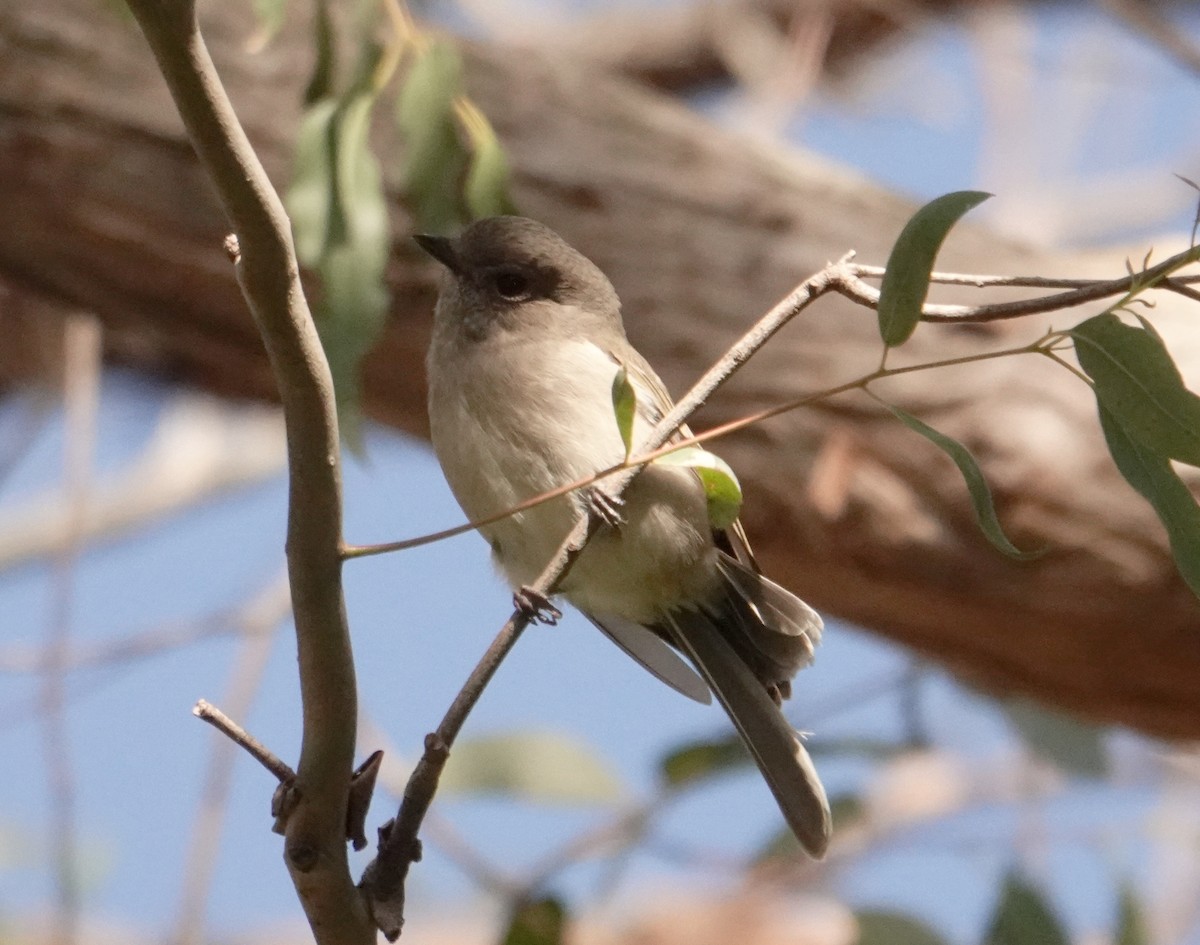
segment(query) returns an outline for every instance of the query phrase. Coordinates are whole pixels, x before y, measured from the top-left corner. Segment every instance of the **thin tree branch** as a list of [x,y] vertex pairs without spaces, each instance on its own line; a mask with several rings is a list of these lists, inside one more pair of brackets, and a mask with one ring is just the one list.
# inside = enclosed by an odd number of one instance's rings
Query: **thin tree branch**
[[296,774],[289,766],[220,709],[203,699],[199,699],[193,708],[193,715],[208,723],[244,749],[281,783],[294,781]]
[[[1200,258],[1200,252],[1194,247],[1169,258],[1153,267],[1128,274],[1118,279],[1091,282],[1061,293],[1029,299],[975,306],[927,304],[922,309],[922,320],[931,322],[976,323],[1018,318],[1073,307],[1128,292],[1140,288],[1160,286],[1178,291],[1178,287],[1166,285],[1166,277],[1179,268]],[[839,293],[858,303],[871,308],[878,307],[879,291],[852,275],[837,285]],[[1022,281],[1005,283],[994,281],[973,284],[1002,285],[1030,285],[1033,280],[1022,276]],[[869,276],[879,275],[878,267],[870,267]],[[994,279],[994,277],[957,277],[963,279]],[[950,281],[944,274],[941,281]]]
[[83,523],[90,495],[99,394],[102,335],[99,323],[88,316],[75,316],[68,321],[64,336],[64,406],[65,412],[64,489],[70,524],[69,539],[57,559],[54,574],[54,608],[47,631],[44,671],[39,699],[46,757],[51,823],[49,833],[53,854],[57,899],[55,941],[61,945],[73,945],[77,940],[80,915],[79,864],[76,824],[75,778],[71,761],[65,709],[66,695],[66,660],[73,614],[76,569],[83,542]]
[[372,943],[376,932],[349,873],[345,837],[346,814],[355,744],[357,695],[341,582],[341,492],[340,445],[330,373],[304,295],[286,213],[234,113],[201,37],[192,0],[130,0],[129,4],[153,52],[193,144],[235,232],[231,254],[240,286],[262,335],[281,395],[287,428],[290,493],[286,547],[296,630],[303,713],[303,736],[292,807],[286,822],[285,860],[317,943]]
[[[211,887],[220,848],[221,831],[227,810],[236,756],[235,743],[227,738],[214,738],[211,745],[207,776],[192,827],[188,851],[183,860],[185,867],[176,929],[172,941],[178,945],[202,945],[205,939],[205,921]],[[285,574],[280,574],[244,608],[245,614],[241,628],[243,635],[223,701],[237,717],[247,717],[260,688],[274,642],[274,632],[290,611],[290,595]]]

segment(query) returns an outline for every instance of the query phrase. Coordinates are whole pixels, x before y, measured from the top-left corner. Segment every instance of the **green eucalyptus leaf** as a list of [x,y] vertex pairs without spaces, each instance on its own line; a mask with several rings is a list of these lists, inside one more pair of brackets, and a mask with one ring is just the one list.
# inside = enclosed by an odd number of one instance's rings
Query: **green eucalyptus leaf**
[[822,738],[814,737],[806,739],[805,744],[811,755],[858,755],[863,757],[882,760],[902,754],[909,750],[908,746],[891,740],[867,737]]
[[467,164],[467,154],[460,141],[454,121],[454,101],[461,91],[463,66],[458,53],[453,45],[439,40],[418,51],[406,75],[397,101],[396,120],[405,146],[401,175],[401,187],[410,203],[419,227],[430,233],[449,232],[464,220],[459,189]]
[[1188,390],[1169,352],[1156,332],[1126,324],[1110,311],[1087,320],[1070,331],[1080,365],[1094,383],[1097,399],[1120,423],[1127,434],[1155,453],[1200,467],[1200,397]]
[[734,735],[720,738],[692,742],[674,749],[659,761],[660,775],[663,782],[672,787],[689,786],[750,765],[753,760],[740,738]]
[[458,742],[451,753],[440,781],[440,790],[465,794],[491,794],[543,803],[578,804],[609,804],[623,799],[629,792],[611,767],[600,759],[593,748],[562,733],[547,731],[523,731],[479,737]]
[[614,377],[612,388],[612,399],[615,418],[625,451],[626,461],[630,457],[633,447],[633,437],[634,423],[637,412],[637,395],[626,369],[622,364]]
[[515,207],[509,195],[510,169],[508,159],[501,144],[490,127],[486,125],[486,131],[476,135],[464,187],[467,208],[472,218],[476,219],[515,212]]
[[881,285],[878,312],[879,329],[885,345],[894,347],[904,343],[912,334],[920,320],[922,308],[928,293],[930,278],[937,253],[950,230],[964,214],[992,195],[983,192],[961,191],[941,196],[921,207],[906,224],[891,251]]
[[[336,68],[336,46],[333,23],[329,11],[329,0],[317,0],[313,24],[315,53],[313,69],[303,95],[303,101],[306,106],[311,106],[333,94],[333,85]],[[267,2],[278,2],[282,4],[282,0],[267,0]]]
[[1042,894],[1023,877],[1012,871],[1006,878],[988,927],[984,945],[1069,945],[1069,941],[1057,917]]
[[1005,534],[998,518],[989,486],[977,462],[965,446],[952,438],[939,432],[914,416],[893,405],[884,403],[887,408],[910,429],[927,439],[950,457],[958,468],[966,484],[978,523],[985,536],[993,546],[1008,556],[1023,560],[1034,558],[1041,555],[1043,551],[1024,552],[1015,546]]
[[338,102],[332,99],[325,99],[314,104],[303,113],[296,140],[292,179],[285,197],[285,203],[292,225],[297,256],[302,265],[312,268],[317,265],[329,240],[330,219],[335,203],[334,146],[333,141],[335,121],[338,113]]
[[[907,914],[889,910],[860,910],[856,914],[859,931],[856,945],[946,945],[946,940],[926,923]],[[1032,940],[1024,945],[1036,945]]]
[[265,46],[277,34],[283,23],[286,5],[286,0],[253,0],[252,6],[258,22],[258,34],[255,38],[255,45],[259,47]]
[[1121,884],[1119,895],[1117,925],[1114,945],[1149,945],[1149,936],[1142,907],[1132,886],[1127,882]]
[[562,945],[568,920],[567,910],[562,901],[554,897],[544,897],[518,903],[514,909],[501,945]]
[[1067,714],[1042,707],[1028,700],[1012,700],[1003,704],[1004,711],[1024,742],[1034,754],[1060,767],[1071,774],[1091,778],[1104,777],[1108,770],[1107,756],[1102,729]]
[[1149,501],[1166,530],[1177,569],[1194,593],[1200,597],[1200,511],[1195,498],[1166,458],[1157,454],[1133,439],[1119,420],[1101,404],[1099,408],[1100,423],[1111,455],[1118,470],[1130,485]]
[[686,467],[694,470],[700,479],[705,492],[709,520],[713,527],[719,529],[729,527],[737,520],[742,501],[740,484],[732,470],[719,456],[697,447],[683,447],[653,461],[658,464]]
[[359,444],[360,420],[359,365],[382,329],[389,301],[384,279],[391,238],[381,171],[369,147],[368,136],[375,95],[361,90],[342,100],[324,99],[306,112],[298,139],[293,181],[286,198],[300,262],[317,273],[321,288],[313,313],[333,378],[343,435],[353,448]]

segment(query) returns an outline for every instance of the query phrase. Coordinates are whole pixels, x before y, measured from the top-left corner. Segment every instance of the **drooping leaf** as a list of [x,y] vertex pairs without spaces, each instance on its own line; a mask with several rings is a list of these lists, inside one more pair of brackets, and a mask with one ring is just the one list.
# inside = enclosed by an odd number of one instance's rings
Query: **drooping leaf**
[[[322,99],[307,110],[298,138],[293,180],[286,197],[299,261],[318,275],[321,284],[314,316],[332,375],[343,436],[352,447],[358,446],[360,425],[359,365],[383,327],[388,301],[384,277],[390,246],[390,231],[381,172],[368,143],[370,120],[376,99],[374,92],[360,85],[343,99]],[[371,64],[365,61],[361,71],[368,72]]]
[[508,158],[490,125],[484,122],[479,130],[472,130],[472,150],[464,187],[464,193],[468,211],[473,219],[514,213],[515,207],[509,195],[509,184],[510,172]]
[[384,325],[389,299],[384,281],[391,236],[381,172],[368,142],[370,119],[375,101],[375,94],[363,91],[340,108],[335,160],[340,211],[331,218],[331,240],[318,267],[321,280],[321,296],[317,311],[317,325],[333,377],[343,435],[352,446],[359,446],[361,417],[359,370],[361,361],[374,344]]
[[298,259],[305,267],[316,268],[329,240],[330,218],[334,210],[335,192],[333,162],[335,147],[333,142],[335,121],[339,105],[334,99],[325,99],[308,108],[302,118],[296,140],[292,179],[285,197],[286,207],[291,220]]
[[[310,107],[325,98],[332,96],[334,78],[336,67],[336,46],[333,23],[329,11],[329,0],[317,0],[313,23],[315,52],[313,70],[305,88],[303,100],[306,107]],[[282,5],[283,0],[266,0],[266,2],[277,2]]]
[[452,44],[438,41],[418,50],[405,78],[397,102],[396,119],[404,146],[401,185],[421,229],[431,233],[447,232],[457,227],[464,219],[460,189],[467,162],[467,154],[460,141],[454,121],[454,102],[462,83],[462,62]]
[[805,744],[811,755],[856,755],[873,759],[886,759],[905,753],[910,748],[902,743],[885,739],[865,737],[825,738],[814,737],[806,739]]
[[673,787],[689,786],[752,764],[752,758],[739,737],[732,735],[723,738],[693,742],[674,749],[659,761],[660,775],[664,783]]
[[1056,915],[1042,894],[1023,877],[1015,872],[1010,872],[1003,885],[1001,893],[991,917],[984,941],[985,945],[1069,945],[1069,941]]
[[629,460],[633,447],[633,438],[634,422],[637,411],[637,395],[626,369],[622,364],[614,377],[612,388],[612,399],[615,418],[625,451],[625,459]]
[[1094,383],[1097,399],[1120,423],[1126,433],[1152,452],[1200,467],[1200,398],[1186,387],[1177,367],[1157,332],[1125,324],[1114,313],[1103,313],[1085,321],[1070,331],[1080,365]]
[[691,468],[696,472],[704,487],[709,520],[715,529],[726,528],[735,522],[740,511],[742,496],[740,484],[732,470],[719,456],[697,447],[684,447],[656,459],[654,463]]
[[1101,729],[1067,714],[1042,707],[1028,700],[1011,700],[1004,704],[1005,712],[1025,743],[1034,754],[1060,767],[1071,774],[1091,778],[1102,777],[1107,774],[1107,755]]
[[568,919],[566,909],[562,901],[554,897],[545,897],[534,900],[520,902],[514,910],[502,941],[503,945],[562,945]]
[[277,34],[283,23],[286,4],[286,0],[253,0],[252,4],[258,23],[258,31],[252,42],[252,48],[260,49],[269,43]]
[[1118,470],[1130,485],[1149,501],[1166,530],[1177,569],[1194,593],[1200,597],[1200,507],[1169,461],[1134,440],[1114,415],[1100,404],[1099,413],[1101,426],[1111,455]]
[[460,793],[501,795],[513,798],[546,803],[581,804],[604,804],[618,801],[629,793],[611,766],[600,759],[592,747],[561,733],[544,731],[492,735],[459,741],[451,753],[440,782],[440,790]]
[[922,308],[928,293],[930,278],[936,256],[949,231],[964,214],[992,195],[975,191],[960,191],[941,196],[921,207],[906,224],[891,251],[881,285],[878,309],[878,323],[884,344],[893,347],[903,344],[911,335],[919,322]]
[[1024,552],[1015,546],[1005,534],[998,518],[990,489],[977,462],[966,447],[952,438],[941,433],[905,411],[893,405],[883,404],[905,425],[934,444],[950,457],[958,468],[966,484],[978,523],[985,536],[994,547],[1011,557],[1024,560],[1038,557],[1043,551]]
[[[861,910],[855,913],[859,929],[857,945],[946,945],[946,940],[927,924],[913,916],[890,910]],[[1026,945],[1035,945],[1032,941]]]
[[1115,945],[1148,945],[1149,940],[1144,913],[1135,891],[1129,883],[1122,883],[1120,887]]

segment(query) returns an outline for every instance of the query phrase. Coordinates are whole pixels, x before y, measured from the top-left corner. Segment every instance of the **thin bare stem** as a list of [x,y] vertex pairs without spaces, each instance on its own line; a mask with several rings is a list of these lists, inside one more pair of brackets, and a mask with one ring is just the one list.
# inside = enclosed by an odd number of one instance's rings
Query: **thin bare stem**
[[[1178,269],[1200,259],[1200,251],[1193,247],[1143,271],[1132,272],[1119,279],[1090,282],[1068,291],[1034,298],[975,306],[928,304],[923,307],[922,320],[931,322],[976,323],[1011,319],[1060,310],[1119,295],[1155,287]],[[878,308],[879,291],[851,273],[836,285],[837,291],[853,301],[871,308]],[[993,281],[983,284],[1002,285],[1006,283]],[[1025,283],[1032,282],[1028,277],[1022,277]],[[968,277],[975,280],[988,277]],[[943,274],[943,281],[948,281],[947,275]],[[1010,282],[1013,286],[1022,283]]]
[[295,780],[295,773],[290,767],[221,710],[204,699],[200,699],[193,708],[193,714],[202,720],[209,723],[235,743],[243,748],[265,768],[281,782]]

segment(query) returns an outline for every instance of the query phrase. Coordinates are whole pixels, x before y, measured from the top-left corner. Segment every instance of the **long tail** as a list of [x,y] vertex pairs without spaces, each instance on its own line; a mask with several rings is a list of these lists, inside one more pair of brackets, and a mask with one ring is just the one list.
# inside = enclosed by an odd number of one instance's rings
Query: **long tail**
[[810,757],[763,683],[726,639],[715,618],[704,611],[675,611],[667,618],[666,627],[677,644],[692,660],[727,712],[756,762],[775,798],[786,821],[805,850],[814,858],[821,858],[827,849],[831,830],[831,816],[826,795]]

